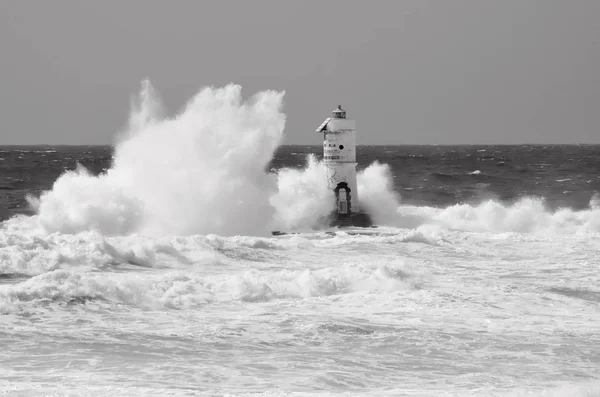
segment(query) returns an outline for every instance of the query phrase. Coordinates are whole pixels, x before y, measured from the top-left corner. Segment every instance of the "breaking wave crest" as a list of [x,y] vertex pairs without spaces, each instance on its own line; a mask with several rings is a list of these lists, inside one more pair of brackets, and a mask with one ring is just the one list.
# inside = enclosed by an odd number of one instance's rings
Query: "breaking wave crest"
[[566,207],[552,212],[546,206],[543,198],[524,198],[513,204],[504,204],[497,201],[491,200],[476,205],[464,204],[459,204],[445,208],[406,206],[400,206],[397,210],[397,221],[396,226],[401,226],[403,221],[421,224],[433,224],[449,229],[473,232],[507,233],[507,232],[540,234],[547,235],[562,235],[575,233],[600,232],[600,205],[597,195],[591,199],[589,208],[584,210],[574,210]]
[[237,273],[208,275],[200,273],[173,272],[149,275],[136,273],[95,273],[64,270],[55,270],[38,275],[20,283],[0,288],[0,312],[8,313],[33,307],[43,304],[59,303],[74,304],[98,301],[150,309],[164,307],[177,309],[195,307],[211,303],[237,300],[249,302],[296,298],[306,298],[344,294],[360,291],[383,291],[406,290],[419,287],[419,280],[405,270],[392,266],[369,266],[351,265],[340,268],[281,270],[276,272],[253,269]]
[[192,98],[181,112],[172,118],[161,118],[160,103],[149,82],[145,82],[137,104],[134,108],[128,129],[116,146],[112,166],[107,172],[96,177],[81,169],[65,173],[55,182],[53,189],[32,202],[37,209],[40,224],[49,232],[57,231],[72,233],[88,230],[97,230],[105,234],[120,235],[138,233],[151,235],[209,233],[230,234],[266,234],[274,210],[269,204],[269,198],[277,188],[275,175],[263,172],[282,139],[286,116],[281,112],[283,92],[264,91],[243,102],[239,85],[231,85],[221,88],[205,88]]

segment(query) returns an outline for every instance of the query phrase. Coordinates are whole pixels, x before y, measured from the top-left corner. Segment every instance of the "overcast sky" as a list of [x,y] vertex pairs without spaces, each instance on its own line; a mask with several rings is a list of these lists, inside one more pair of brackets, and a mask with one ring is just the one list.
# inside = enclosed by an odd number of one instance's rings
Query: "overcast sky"
[[149,77],[172,114],[203,86],[240,83],[246,97],[262,89],[285,90],[286,143],[319,144],[320,138],[313,131],[339,103],[357,123],[359,144],[550,143],[600,143],[600,0],[324,0],[154,1],[144,0],[110,1],[0,1],[0,144],[108,144],[127,121],[131,96],[137,93],[142,79]]

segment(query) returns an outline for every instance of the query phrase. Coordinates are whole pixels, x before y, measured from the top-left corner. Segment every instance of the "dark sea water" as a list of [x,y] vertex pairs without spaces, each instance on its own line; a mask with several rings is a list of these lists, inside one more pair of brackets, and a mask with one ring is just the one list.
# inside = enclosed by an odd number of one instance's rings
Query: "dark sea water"
[[[587,208],[593,195],[600,191],[600,145],[441,146],[358,146],[357,153],[359,171],[375,161],[387,164],[391,167],[396,191],[400,194],[404,204],[422,205],[443,207],[459,203],[477,203],[483,200],[492,199],[509,204],[523,197],[543,197],[549,209],[553,210],[562,207],[577,209]],[[96,175],[110,168],[113,148],[109,146],[0,146],[0,219],[4,220],[14,214],[31,212],[25,199],[27,194],[38,195],[44,190],[50,189],[58,176],[67,170],[74,170],[79,163]],[[287,167],[302,168],[306,163],[306,156],[314,152],[320,160],[322,156],[322,146],[303,146],[289,145],[280,147],[272,162],[271,168],[276,169]]]

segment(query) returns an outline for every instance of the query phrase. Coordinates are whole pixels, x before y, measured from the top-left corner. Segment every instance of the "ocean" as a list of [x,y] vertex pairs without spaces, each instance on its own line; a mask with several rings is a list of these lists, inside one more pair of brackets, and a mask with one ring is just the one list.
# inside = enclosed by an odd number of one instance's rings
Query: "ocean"
[[[133,111],[128,133],[119,135],[115,146],[56,146],[0,147],[0,342],[0,395],[34,396],[600,396],[600,146],[579,145],[457,146],[358,146],[360,206],[374,217],[376,229],[335,229],[318,223],[319,215],[331,210],[330,194],[323,183],[322,146],[281,146],[285,117],[280,113],[280,94],[268,92],[248,103],[240,101],[236,87],[202,90],[176,118],[147,117],[151,93],[143,90],[140,108]],[[291,233],[272,237],[272,229]]]

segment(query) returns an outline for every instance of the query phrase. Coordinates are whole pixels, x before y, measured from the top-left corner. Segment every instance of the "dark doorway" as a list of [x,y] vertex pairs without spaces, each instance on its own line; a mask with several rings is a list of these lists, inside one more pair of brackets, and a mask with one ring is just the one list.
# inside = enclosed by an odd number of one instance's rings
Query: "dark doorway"
[[339,182],[334,191],[335,192],[337,208],[337,213],[341,215],[349,215],[351,212],[351,190],[346,182]]

